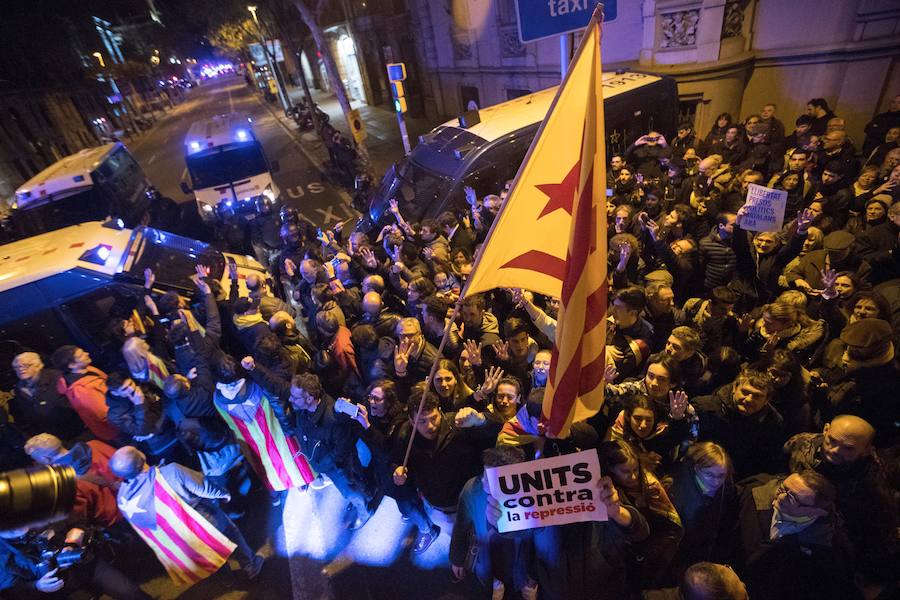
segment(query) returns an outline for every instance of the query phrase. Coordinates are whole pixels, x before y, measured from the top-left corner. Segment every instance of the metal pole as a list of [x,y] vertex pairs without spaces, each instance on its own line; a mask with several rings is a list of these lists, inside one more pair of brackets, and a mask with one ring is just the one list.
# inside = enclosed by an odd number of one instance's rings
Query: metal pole
[[411,150],[409,139],[405,122],[402,111],[397,111],[397,118],[400,130],[403,144],[406,156],[410,154]]
[[297,56],[300,78],[303,89],[315,130],[321,137],[321,131],[317,114],[315,108],[316,106],[312,98],[310,90],[306,78],[302,60],[303,58],[303,52],[301,51],[297,52]]
[[572,39],[568,33],[560,34],[559,40],[560,44],[560,64],[561,80],[564,79],[567,71],[571,56],[572,43]]

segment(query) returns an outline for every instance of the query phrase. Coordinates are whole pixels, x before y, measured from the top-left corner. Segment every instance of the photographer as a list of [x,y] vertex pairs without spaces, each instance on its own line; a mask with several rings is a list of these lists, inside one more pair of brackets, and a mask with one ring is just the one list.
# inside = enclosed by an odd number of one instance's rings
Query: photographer
[[71,529],[64,537],[52,529],[41,531],[42,524],[28,527],[0,531],[0,593],[9,592],[11,598],[47,597],[66,598],[75,590],[86,588],[97,594],[104,594],[119,600],[148,600],[152,598],[106,560],[95,555],[96,546],[91,535],[82,529]]

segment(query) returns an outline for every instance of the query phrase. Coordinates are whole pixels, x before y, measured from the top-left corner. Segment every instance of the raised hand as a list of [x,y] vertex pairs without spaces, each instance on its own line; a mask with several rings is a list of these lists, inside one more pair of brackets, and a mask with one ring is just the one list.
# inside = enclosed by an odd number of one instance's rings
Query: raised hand
[[633,251],[631,245],[627,243],[620,244],[619,253],[619,262],[616,268],[616,272],[620,272],[624,271],[627,266],[628,262]]
[[604,380],[608,383],[612,383],[616,380],[619,375],[619,372],[614,364],[608,364],[604,370]]
[[155,282],[155,273],[151,267],[147,267],[144,271],[144,287],[148,289],[152,288]]
[[778,344],[781,340],[781,336],[777,333],[773,333],[765,342],[761,348],[760,352],[765,354],[773,351],[777,348]]
[[476,427],[484,424],[486,420],[484,415],[472,407],[462,407],[457,412],[454,418],[454,423],[457,428],[461,428]]
[[813,221],[813,217],[811,212],[807,209],[803,209],[798,215],[796,220],[797,222],[797,229],[798,233],[806,233],[808,229],[811,225]]
[[368,414],[368,410],[365,405],[359,404],[358,407],[357,414],[355,418],[366,430],[370,428],[370,423]]
[[749,331],[754,320],[750,313],[747,313],[737,318],[737,326],[740,332],[745,332]]
[[155,302],[150,295],[144,295],[144,303],[147,308],[152,315],[157,316],[159,315],[159,311]]
[[196,275],[200,278],[204,278],[209,277],[211,270],[209,266],[197,263],[195,266]]
[[232,281],[238,281],[238,270],[236,262],[232,261],[227,261],[228,269],[229,276]]
[[400,211],[399,210],[399,204],[397,198],[391,198],[389,201],[389,210],[393,215],[398,216]]
[[329,237],[326,232],[320,229],[317,230],[316,239],[323,245],[329,245]]
[[247,356],[242,358],[240,362],[241,366],[247,371],[251,371],[255,369],[255,359],[251,356]]
[[191,279],[197,287],[201,294],[205,295],[209,295],[211,292],[211,288],[199,273],[199,269],[200,265],[198,265],[198,274],[191,276]]
[[327,275],[330,279],[335,277],[335,268],[331,261],[326,261],[322,264]]
[[464,343],[464,348],[466,351],[470,364],[474,367],[479,367],[482,363],[481,351],[478,344],[475,340],[466,340]]
[[684,418],[688,403],[688,398],[686,393],[682,389],[675,392],[671,391],[669,393],[669,411],[671,419],[678,420]]
[[469,186],[465,186],[464,191],[467,202],[470,206],[474,208],[477,203],[477,198],[475,190]]
[[485,375],[485,380],[481,387],[482,392],[485,394],[489,394],[493,393],[497,385],[504,374],[504,371],[498,367],[494,366],[489,368]]
[[648,233],[653,241],[657,241],[658,237],[659,229],[659,225],[653,220],[648,218],[647,220],[642,222],[642,226]]
[[377,260],[374,253],[372,249],[364,246],[365,247],[360,248],[360,254],[366,267],[372,269],[377,268],[378,264]]
[[398,376],[404,376],[407,372],[410,355],[412,347],[412,340],[408,338],[403,338],[398,345],[395,347],[393,360],[395,372]]
[[609,513],[612,513],[620,508],[621,502],[617,491],[610,477],[608,476],[602,476],[597,482],[598,496],[598,500],[606,506]]
[[509,344],[507,341],[499,340],[493,344],[492,347],[496,355],[499,360],[505,362],[509,360]]

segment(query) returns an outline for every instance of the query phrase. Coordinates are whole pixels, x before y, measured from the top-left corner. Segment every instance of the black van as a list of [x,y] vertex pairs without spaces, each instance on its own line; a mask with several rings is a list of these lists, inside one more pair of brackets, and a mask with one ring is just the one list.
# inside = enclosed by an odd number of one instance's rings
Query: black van
[[[513,179],[556,94],[557,86],[471,113],[443,124],[421,138],[411,154],[390,168],[369,200],[367,213],[360,220],[358,228],[366,232],[381,224],[390,199],[397,198],[406,217],[415,220],[435,216],[446,210],[467,210],[463,187],[472,186],[480,197],[500,191],[507,180]],[[678,101],[676,81],[668,77],[636,72],[603,73],[605,127],[607,156],[624,150],[640,136],[654,129],[671,140],[676,132]]]

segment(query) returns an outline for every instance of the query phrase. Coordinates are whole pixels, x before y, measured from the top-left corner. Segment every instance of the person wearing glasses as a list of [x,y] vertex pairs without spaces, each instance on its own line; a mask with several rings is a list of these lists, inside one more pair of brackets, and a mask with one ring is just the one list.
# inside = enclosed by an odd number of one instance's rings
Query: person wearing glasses
[[853,597],[852,570],[849,563],[850,549],[843,526],[835,507],[836,492],[834,486],[820,473],[810,469],[784,476],[759,475],[749,480],[740,497],[739,528],[742,571],[751,598],[842,599]]

